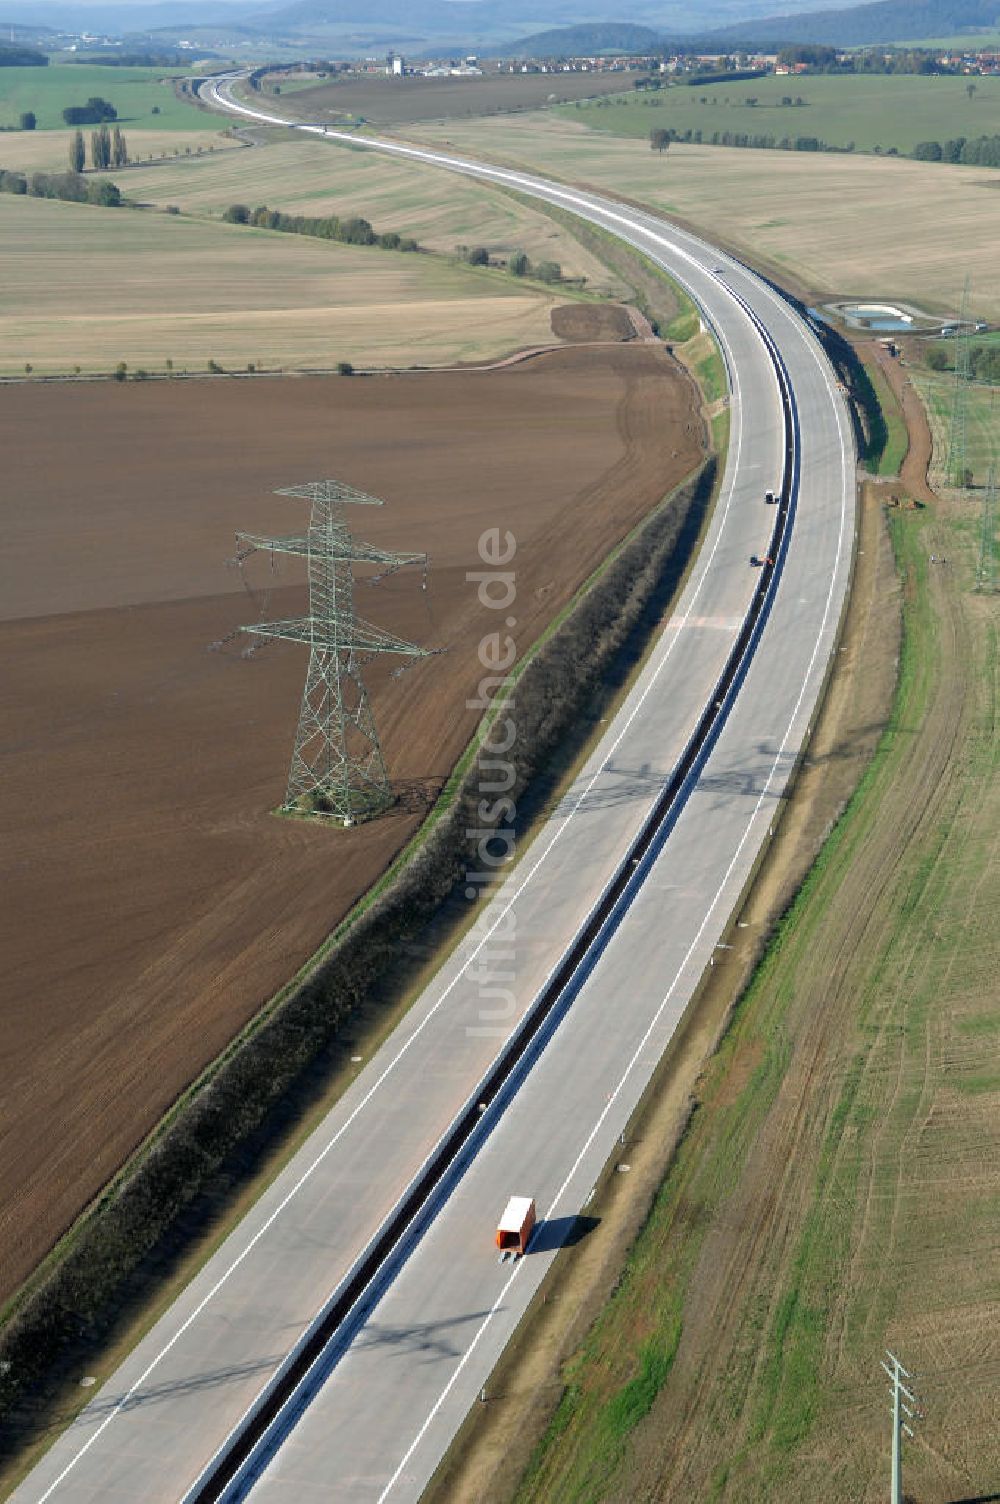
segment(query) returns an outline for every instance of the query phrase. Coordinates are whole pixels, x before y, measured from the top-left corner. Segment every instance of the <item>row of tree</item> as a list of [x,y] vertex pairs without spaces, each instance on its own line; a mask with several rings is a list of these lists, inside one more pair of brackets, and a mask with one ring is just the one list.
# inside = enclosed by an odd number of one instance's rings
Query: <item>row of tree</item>
[[[672,141],[746,148],[839,153],[855,152],[855,142],[849,142],[843,146],[835,146],[815,136],[776,136],[771,133],[750,133],[725,130],[704,134],[701,129],[687,129],[682,133],[672,128],[654,128],[649,132],[650,149],[661,152],[667,149]],[[959,137],[943,142],[929,141],[917,143],[911,155],[918,160],[955,163],[970,165],[1000,167],[1000,135],[984,136],[971,139]],[[874,146],[873,154],[899,155],[898,148]]]
[[13,42],[0,42],[0,67],[9,66],[23,67],[28,66],[47,66],[49,62],[48,55],[32,47],[17,44]]
[[913,156],[919,160],[955,163],[982,166],[1000,166],[1000,135],[984,136],[971,139],[959,137],[942,142],[936,141],[927,141],[919,143],[914,147]]
[[855,51],[845,55],[841,49],[820,44],[801,44],[781,48],[777,54],[777,64],[791,67],[803,63],[813,72],[859,74],[915,74],[920,75],[953,74],[959,70],[940,62],[940,49],[915,48],[897,49],[884,47]]
[[[971,380],[992,385],[1000,385],[1000,345],[979,343],[970,345],[969,354],[969,375]],[[950,357],[953,348],[944,343],[931,346],[927,353],[927,364],[932,370],[941,371],[949,369],[952,364]]]
[[701,129],[687,129],[682,133],[671,128],[650,130],[650,149],[661,152],[668,149],[671,141],[697,144],[701,143],[733,147],[815,152],[853,152],[855,148],[853,141],[842,147],[836,147],[815,136],[776,136],[770,133],[751,133],[725,130],[712,132],[710,136],[704,135]]
[[56,174],[36,172],[29,177],[22,173],[0,169],[0,192],[115,207],[122,203],[122,195],[116,185],[107,179],[85,179],[75,172]]
[[[112,133],[106,124],[90,134],[91,167],[104,170],[126,166],[129,160],[126,138],[117,125]],[[83,173],[86,163],[86,153],[83,133],[77,129],[69,145],[69,162],[72,173]]]
[[[555,283],[562,279],[561,265],[553,261],[545,260],[533,265],[524,250],[515,250],[509,254],[506,260],[506,269],[512,275],[519,278],[529,276],[547,283]],[[456,246],[456,253],[461,260],[467,264],[475,266],[488,266],[492,264],[488,248],[481,246],[470,246],[462,244]]]
[[404,237],[393,231],[377,234],[368,220],[358,217],[342,219],[336,216],[312,217],[289,214],[263,206],[252,209],[242,204],[232,204],[224,211],[223,219],[227,222],[316,237],[356,245],[377,245],[381,248],[411,252],[419,249],[417,241],[410,237]]

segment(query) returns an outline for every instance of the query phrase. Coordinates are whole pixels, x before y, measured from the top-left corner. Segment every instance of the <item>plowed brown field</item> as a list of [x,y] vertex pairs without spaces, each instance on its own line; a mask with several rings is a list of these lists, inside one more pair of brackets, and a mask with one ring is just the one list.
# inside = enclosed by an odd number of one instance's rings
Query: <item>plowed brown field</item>
[[[429,550],[430,590],[412,573],[358,591],[360,613],[414,640],[449,649],[393,679],[377,664],[367,674],[392,778],[427,795],[440,786],[472,731],[476,714],[462,708],[477,677],[477,643],[495,624],[466,579],[484,528],[510,529],[517,541],[516,641],[523,652],[613,545],[700,459],[702,434],[694,387],[661,349],[638,346],[560,351],[489,373],[7,387],[2,396],[0,431],[6,458],[5,547],[0,563],[0,638],[7,686],[0,712],[0,810],[5,901],[0,916],[3,987],[0,1135],[0,1296],[10,1293],[190,1080],[321,941],[414,831],[419,817],[412,797],[393,815],[350,833],[277,817],[307,658],[298,647],[278,643],[250,660],[208,646],[256,613],[235,572],[224,565],[236,531],[295,532],[305,523],[305,504],[269,495],[274,488],[332,474],[388,501],[358,514],[357,533],[389,548]],[[306,605],[302,578],[285,559],[276,578],[259,555],[254,583],[273,586],[270,615],[294,615]]]

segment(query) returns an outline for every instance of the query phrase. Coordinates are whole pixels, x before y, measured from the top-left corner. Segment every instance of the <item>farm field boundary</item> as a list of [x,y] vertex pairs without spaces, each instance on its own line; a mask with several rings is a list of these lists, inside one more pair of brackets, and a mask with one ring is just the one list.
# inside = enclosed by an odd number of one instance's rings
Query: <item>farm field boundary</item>
[[716,132],[818,139],[839,150],[909,154],[918,142],[1000,133],[1000,79],[911,75],[816,75],[772,76],[698,85],[682,84],[650,91],[635,91],[612,98],[555,106],[555,113],[601,132],[648,139],[650,129],[699,130],[706,144]]
[[[646,142],[591,130],[569,119],[535,113],[506,120],[502,141],[485,123],[460,121],[412,126],[406,134],[419,144],[449,147],[520,169],[538,171],[569,184],[593,188],[651,208],[747,258],[814,306],[841,298],[902,300],[954,318],[966,269],[972,279],[976,316],[1000,323],[1000,292],[994,272],[995,247],[1000,219],[1000,177],[995,170],[872,156],[766,151],[676,144],[663,154],[651,152]],[[955,235],[961,236],[962,270],[955,271]]]
[[[386,367],[474,361],[550,341],[550,309],[573,294],[571,289],[556,292],[449,259],[331,243],[303,236],[156,213],[103,208],[0,194],[0,227],[12,269],[0,291],[0,310],[5,316],[4,374],[74,372],[110,374],[122,360],[130,370],[207,369],[210,359],[223,367],[324,368],[338,361]],[[97,263],[116,296],[105,309],[81,303],[81,267]]]

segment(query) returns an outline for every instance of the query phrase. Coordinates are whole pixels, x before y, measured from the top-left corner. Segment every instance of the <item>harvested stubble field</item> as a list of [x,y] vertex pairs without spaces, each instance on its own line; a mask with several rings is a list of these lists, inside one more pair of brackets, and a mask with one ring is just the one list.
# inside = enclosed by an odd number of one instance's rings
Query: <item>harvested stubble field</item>
[[490,358],[515,348],[542,344],[550,339],[549,314],[558,298],[495,273],[414,254],[351,246],[243,226],[197,222],[173,215],[103,208],[2,194],[0,198],[0,236],[5,252],[5,273],[0,289],[0,314],[4,333],[0,372],[20,373],[28,363],[36,373],[109,372],[123,359],[129,367],[161,372],[169,359],[177,369],[205,370],[209,359],[242,370],[250,363],[286,368],[330,368],[342,359],[358,365],[444,364]]
[[[377,127],[429,120],[494,116],[508,112],[534,109],[547,104],[622,92],[631,86],[627,75],[567,73],[563,74],[489,75],[479,78],[437,78],[341,77],[308,90],[294,91],[294,110],[288,110],[300,118],[325,119],[339,116],[362,117]],[[246,91],[245,98],[268,101],[267,91],[256,95]],[[276,114],[286,112],[277,100]]]
[[230,204],[265,205],[294,214],[366,218],[379,232],[394,231],[414,237],[426,248],[451,254],[457,245],[484,246],[495,256],[523,248],[534,263],[548,258],[559,263],[566,278],[586,277],[589,285],[604,290],[619,290],[603,265],[563,227],[529,204],[460,176],[360,150],[330,148],[330,144],[303,137],[209,158],[188,158],[147,168],[135,167],[114,176],[123,193],[136,200],[163,206],[173,203],[186,213],[219,217]]
[[[4,1032],[0,1292],[7,1295],[187,1083],[319,943],[415,830],[424,801],[443,783],[476,723],[465,702],[478,676],[477,643],[495,625],[465,578],[484,527],[511,529],[517,540],[517,643],[523,652],[613,545],[702,455],[696,392],[661,348],[567,349],[497,372],[282,381],[9,387],[3,403],[3,439],[8,458],[2,635],[8,682],[2,742],[5,903],[1,923],[8,1017]],[[224,561],[236,529],[287,533],[305,521],[301,504],[270,496],[271,488],[332,473],[388,500],[359,520],[359,533],[389,547],[430,551],[430,592],[411,573],[360,593],[359,610],[389,629],[447,651],[390,680],[388,663],[368,673],[391,774],[408,795],[395,815],[347,833],[272,815],[283,790],[306,658],[292,645],[273,645],[252,660],[207,647],[257,611]],[[305,593],[290,564],[276,578],[258,557],[255,584],[272,588],[271,616],[301,611]]]
[[[206,128],[196,129],[200,119],[192,114],[192,128],[188,131],[123,127],[130,159],[138,164],[149,158],[186,159],[188,153],[195,158],[202,154],[246,150],[239,141],[211,127],[208,117],[202,117]],[[14,133],[0,136],[0,166],[9,170],[59,172],[67,170],[69,162],[69,149],[75,133],[72,129]],[[123,192],[132,197],[143,197],[127,188],[133,174],[128,170],[119,177]],[[89,127],[83,131],[89,160]]]
[[664,154],[652,153],[645,141],[613,137],[572,121],[535,113],[507,121],[501,138],[488,122],[452,122],[415,128],[410,135],[517,165],[548,171],[560,178],[617,193],[677,217],[770,270],[782,284],[824,301],[837,295],[902,299],[946,314],[956,312],[966,271],[972,279],[977,316],[1000,321],[1000,281],[996,276],[996,246],[1000,230],[1000,170],[952,166],[895,159],[677,145]]

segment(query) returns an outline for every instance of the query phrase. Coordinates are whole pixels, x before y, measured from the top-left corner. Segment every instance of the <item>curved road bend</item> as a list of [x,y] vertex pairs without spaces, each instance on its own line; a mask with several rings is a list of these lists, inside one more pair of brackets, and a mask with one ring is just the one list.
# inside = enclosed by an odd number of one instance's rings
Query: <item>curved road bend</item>
[[[508,183],[571,208],[638,245],[686,285],[721,338],[732,383],[732,440],[722,490],[706,541],[671,622],[621,711],[567,797],[483,913],[479,925],[275,1183],[18,1489],[16,1501],[176,1501],[188,1492],[371,1238],[586,920],[671,774],[726,661],[759,577],[747,560],[766,547],[773,519],[762,493],[779,483],[784,445],[774,366],[748,308],[774,336],[793,389],[799,442],[794,519],[776,595],[750,668],[695,786],[614,934],[508,1110],[491,1114],[489,1137],[367,1319],[274,1459],[255,1458],[248,1477],[255,1498],[414,1499],[421,1491],[551,1260],[552,1233],[584,1204],[720,936],[762,844],[818,698],[848,585],[855,505],[854,458],[849,421],[833,375],[811,334],[772,291],[742,267],[653,216],[530,177],[387,144],[393,152]],[[546,1219],[530,1258],[498,1267],[491,1240],[497,1212],[511,1191],[534,1194]],[[487,974],[513,966],[515,1016],[498,1020]]]

